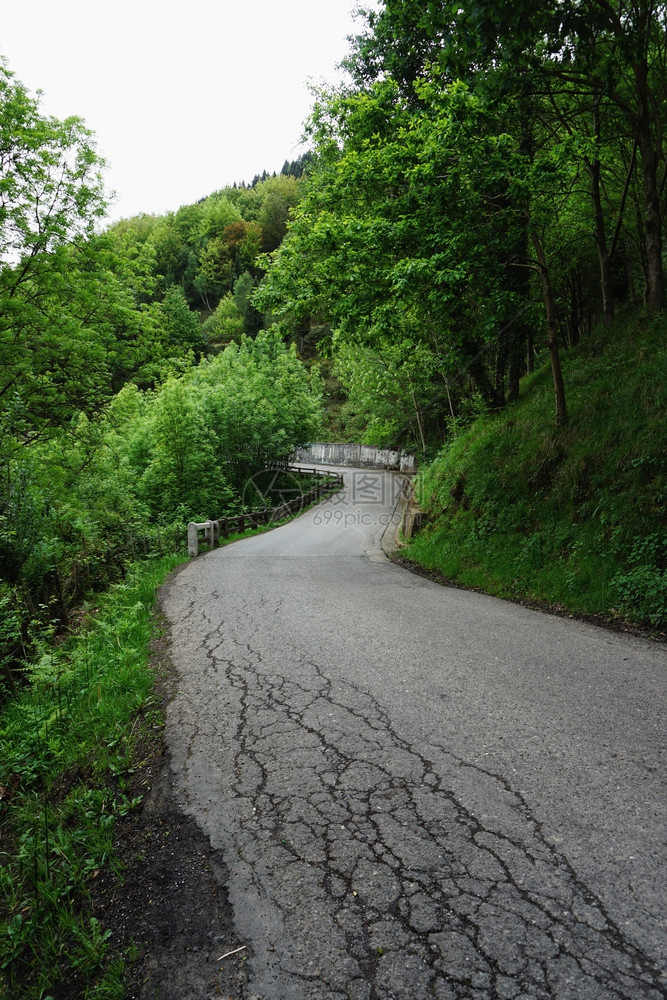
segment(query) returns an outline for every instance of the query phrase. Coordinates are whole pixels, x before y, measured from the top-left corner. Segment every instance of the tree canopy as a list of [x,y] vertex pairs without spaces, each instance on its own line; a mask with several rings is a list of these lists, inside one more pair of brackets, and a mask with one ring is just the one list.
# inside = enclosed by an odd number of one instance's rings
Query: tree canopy
[[332,328],[328,349],[353,394],[361,391],[349,349],[356,348],[366,367],[373,352],[379,368],[393,355],[398,384],[406,349],[427,354],[411,417],[405,410],[403,425],[412,443],[422,445],[428,434],[442,435],[467,395],[478,392],[491,408],[517,396],[519,378],[546,349],[553,377],[557,423],[565,424],[568,409],[559,356],[598,315],[610,323],[616,303],[639,298],[654,312],[664,303],[662,236],[664,221],[665,167],[663,124],[667,109],[665,58],[666,5],[648,0],[567,0],[539,5],[478,0],[453,5],[437,0],[422,3],[386,0],[365,13],[365,29],[356,38],[347,61],[353,84],[319,92],[307,129],[314,150],[304,192],[255,300],[297,336],[306,328]]
[[67,620],[68,611],[84,592],[118,577],[130,558],[162,547],[164,537],[176,536],[186,521],[242,510],[245,481],[269,462],[285,462],[295,447],[312,437],[319,427],[321,396],[316,369],[310,372],[275,332],[269,332],[251,297],[262,271],[260,254],[279,245],[301,188],[293,175],[266,177],[253,185],[223,189],[196,203],[160,217],[142,215],[104,228],[107,206],[101,160],[91,132],[78,117],[60,121],[43,113],[39,102],[2,62],[0,66],[0,530],[0,608],[13,607],[10,650],[0,641],[0,667],[25,644],[29,621]]

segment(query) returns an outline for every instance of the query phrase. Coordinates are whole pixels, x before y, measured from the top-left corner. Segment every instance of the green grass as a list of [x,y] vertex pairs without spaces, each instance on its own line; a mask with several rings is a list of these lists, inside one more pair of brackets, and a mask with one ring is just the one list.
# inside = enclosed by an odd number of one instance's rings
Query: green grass
[[28,683],[18,696],[5,703],[0,721],[0,998],[45,1000],[63,982],[78,981],[80,997],[123,997],[122,958],[109,956],[109,934],[95,918],[87,904],[92,885],[104,866],[114,865],[114,822],[139,804],[129,791],[135,749],[144,729],[155,724],[156,711],[151,695],[155,679],[149,667],[149,644],[154,630],[152,611],[156,590],[170,570],[185,558],[181,554],[136,564],[124,582],[113,587],[88,608],[85,627],[62,643],[44,647],[38,661],[26,667]]
[[564,355],[563,366],[569,413],[568,425],[559,429],[554,426],[553,388],[546,368],[525,379],[519,400],[499,414],[481,417],[453,439],[418,477],[418,497],[429,522],[403,552],[407,559],[439,572],[456,583],[505,597],[549,603],[575,614],[593,614],[658,630],[667,627],[667,537],[665,533],[665,432],[667,369],[667,323],[663,317],[650,321],[636,316],[619,321],[611,330],[599,329],[576,350]]

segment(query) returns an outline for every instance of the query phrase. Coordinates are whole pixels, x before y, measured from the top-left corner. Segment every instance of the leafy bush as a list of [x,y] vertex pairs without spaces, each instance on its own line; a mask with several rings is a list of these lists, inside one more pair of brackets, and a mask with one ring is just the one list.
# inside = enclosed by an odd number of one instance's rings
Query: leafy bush
[[137,558],[175,549],[184,541],[187,521],[227,516],[242,511],[244,485],[259,470],[278,461],[285,461],[295,448],[316,436],[320,423],[321,395],[317,372],[308,373],[292,348],[287,348],[276,333],[263,331],[253,340],[246,338],[198,366],[185,364],[181,373],[172,372],[160,387],[146,392],[128,384],[115,396],[96,422],[79,415],[64,430],[49,439],[17,450],[5,468],[8,489],[0,502],[0,574],[10,587],[4,599],[16,602],[0,636],[0,674],[11,687],[10,672],[23,650],[16,637],[32,623],[33,646],[41,628],[48,629],[54,620],[66,627],[71,609],[88,594],[122,578],[127,566]]
[[667,626],[667,534],[655,532],[644,537],[637,537],[632,545],[628,558],[629,568],[615,575],[611,582],[611,586],[618,595],[620,613],[631,619],[645,620],[657,627]]

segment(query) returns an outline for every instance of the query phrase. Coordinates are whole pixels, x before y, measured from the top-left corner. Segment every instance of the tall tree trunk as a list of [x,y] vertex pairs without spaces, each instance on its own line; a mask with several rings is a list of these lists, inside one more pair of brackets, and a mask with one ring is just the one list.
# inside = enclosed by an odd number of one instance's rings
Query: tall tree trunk
[[[529,358],[532,354],[532,330],[529,322],[522,316],[531,301],[532,292],[530,271],[525,268],[512,268],[512,287],[525,305],[521,307],[510,329],[507,402],[515,402],[519,396],[520,380],[524,370],[524,364],[531,371]],[[524,96],[520,100],[520,151],[529,161],[533,160],[535,152],[534,122],[530,99]],[[526,260],[529,255],[529,219],[523,216],[514,249],[517,260]]]
[[[617,89],[612,87],[607,94],[621,110],[629,124],[632,136],[638,147],[642,163],[644,210],[644,224],[647,256],[646,279],[647,288],[646,299],[649,310],[654,311],[662,309],[664,304],[664,274],[663,270],[660,195],[658,172],[663,157],[665,56],[663,15],[662,5],[650,0],[636,0],[631,4],[618,4],[619,10],[608,0],[590,0],[607,19],[609,28],[615,37],[616,50],[620,55],[621,71],[627,67],[632,72],[634,96],[630,102],[620,83]],[[620,72],[619,81],[626,75]]]
[[[612,268],[618,245],[629,190],[636,163],[637,141],[635,140],[618,209],[615,229],[610,243],[608,246],[604,213],[602,204],[601,165],[599,160],[587,161],[587,165],[591,179],[591,192],[594,214],[594,234],[598,252],[604,324],[608,325],[613,321],[615,309]],[[596,140],[600,140],[601,131],[599,107],[600,97],[596,93],[593,113],[594,123],[594,132]]]
[[532,240],[538,263],[538,267],[547,323],[547,340],[555,397],[555,421],[557,426],[564,426],[567,421],[567,411],[565,393],[558,343],[558,331],[556,313],[552,285],[544,248],[536,232],[532,231]]
[[526,370],[527,374],[532,374],[534,370],[534,352],[533,331],[529,330],[527,334],[526,353]]
[[603,317],[605,325],[612,324],[614,317],[614,307],[613,286],[610,255],[607,246],[605,225],[600,192],[600,163],[596,160],[589,164],[589,169],[591,177],[591,190],[594,213],[594,232],[598,255],[600,274],[600,281],[603,309]]
[[657,179],[659,156],[650,140],[650,129],[647,125],[638,138],[642,162],[645,205],[645,225],[647,260],[647,304],[651,313],[660,310],[664,304],[664,277],[662,257],[662,241],[660,199],[659,187]]
[[523,328],[521,337],[517,336],[512,338],[510,349],[508,378],[507,403],[516,401],[519,396],[520,380],[523,368],[524,354],[527,337]]
[[637,100],[637,112],[635,120],[635,137],[641,156],[645,206],[645,224],[647,255],[647,305],[652,312],[662,309],[664,302],[664,277],[662,257],[662,240],[660,194],[658,179],[659,165],[662,159],[663,141],[663,108],[657,94],[653,91],[650,80],[651,22],[656,13],[652,3],[639,4],[638,35],[642,43],[637,55],[632,62]]
[[583,312],[582,303],[582,282],[580,272],[575,268],[570,270],[567,281],[569,292],[569,315],[567,321],[567,330],[569,346],[574,348],[579,343],[580,337],[580,325]]
[[414,388],[410,386],[413,404],[421,442],[422,449],[422,453],[426,454],[426,443],[420,414],[416,398]]
[[[605,325],[610,325],[614,318],[613,286],[611,268],[611,260],[607,245],[605,221],[602,205],[600,177],[601,171],[601,164],[597,157],[593,161],[587,162],[591,180],[591,192],[594,214],[594,234],[598,252],[600,272],[600,280],[603,308],[603,316]],[[599,143],[601,134],[600,111],[600,96],[597,92],[594,97],[593,114],[593,124],[595,140]]]

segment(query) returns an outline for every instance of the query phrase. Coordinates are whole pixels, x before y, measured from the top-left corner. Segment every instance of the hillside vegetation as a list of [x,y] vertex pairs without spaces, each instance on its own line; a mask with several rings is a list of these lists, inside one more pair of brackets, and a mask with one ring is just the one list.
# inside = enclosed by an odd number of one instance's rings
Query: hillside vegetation
[[285,164],[280,176],[257,176],[252,184],[225,188],[163,217],[140,215],[99,231],[107,210],[103,171],[94,136],[80,119],[57,120],[43,113],[40,94],[33,95],[0,58],[0,364],[0,706],[24,685],[26,664],[41,656],[41,645],[68,628],[83,602],[121,578],[135,560],[167,554],[182,546],[188,521],[232,515],[272,501],[257,495],[255,476],[267,466],[286,463],[297,445],[316,435],[320,419],[320,380],[302,364],[295,347],[269,326],[251,304],[251,294],[263,271],[260,256],[279,245],[300,189],[299,175],[308,159]]
[[553,426],[553,389],[545,367],[523,380],[519,399],[497,414],[480,416],[467,428],[455,435],[417,479],[417,493],[428,523],[405,550],[406,558],[467,587],[475,587],[503,597],[547,602],[575,614],[599,614],[610,620],[640,623],[655,630],[667,627],[667,538],[664,531],[667,494],[664,435],[667,395],[665,387],[667,324],[663,316],[650,321],[635,315],[599,329],[563,359],[570,418],[565,428]]

